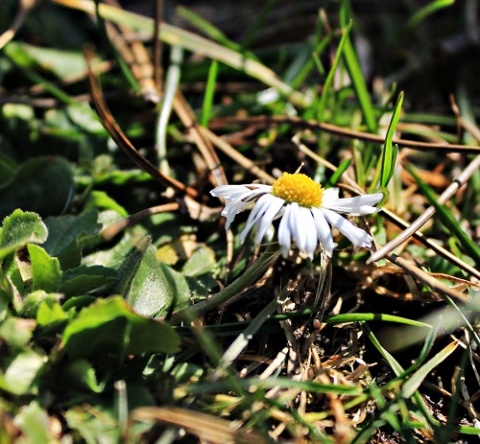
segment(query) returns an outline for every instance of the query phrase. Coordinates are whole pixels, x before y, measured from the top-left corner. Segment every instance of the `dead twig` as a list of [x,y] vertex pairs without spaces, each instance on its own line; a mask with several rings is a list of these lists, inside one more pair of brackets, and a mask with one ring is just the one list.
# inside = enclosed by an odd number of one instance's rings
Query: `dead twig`
[[[223,117],[212,120],[210,124],[211,128],[223,127],[228,124],[257,125],[266,127],[274,125],[287,124],[309,129],[322,131],[342,137],[360,140],[367,142],[379,144],[383,144],[386,139],[382,136],[365,132],[352,130],[327,123],[322,123],[311,120],[305,120],[301,118],[282,116],[264,116],[238,117]],[[394,138],[392,142],[400,147],[404,147],[424,151],[439,151],[469,153],[480,153],[480,147],[469,145],[450,144],[446,143],[413,141],[399,138]]]

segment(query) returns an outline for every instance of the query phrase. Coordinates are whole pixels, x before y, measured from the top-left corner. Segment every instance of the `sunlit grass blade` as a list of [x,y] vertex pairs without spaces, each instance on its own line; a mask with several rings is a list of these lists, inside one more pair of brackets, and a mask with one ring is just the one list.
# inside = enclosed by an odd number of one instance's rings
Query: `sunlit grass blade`
[[439,352],[435,354],[433,358],[428,361],[423,365],[403,384],[402,389],[402,393],[405,398],[410,398],[417,390],[420,386],[427,375],[449,356],[455,351],[458,346],[458,342],[455,341],[450,343]]
[[[373,332],[370,328],[367,323],[362,323],[362,328],[365,332],[368,338],[374,346],[384,358],[390,366],[397,377],[401,377],[407,374],[401,365],[380,343]],[[440,424],[438,421],[433,418],[424,402],[422,397],[418,391],[415,391],[412,396],[421,412],[429,425],[433,428],[437,428]]]
[[110,48],[113,53],[116,60],[124,77],[130,85],[134,90],[134,91],[138,92],[142,89],[133,74],[129,65],[119,51],[114,42],[109,36],[107,29],[107,24],[99,12],[99,3],[96,3],[95,11],[96,19],[99,23],[99,27],[102,31],[104,35],[105,40],[109,42]]
[[457,312],[462,323],[465,328],[469,331],[474,342],[476,343],[477,347],[480,347],[480,338],[477,332],[476,326],[472,325],[466,315],[470,309],[475,313],[479,311],[479,296],[477,295],[472,298],[472,302],[463,308],[458,306],[453,299],[446,295],[445,294],[445,299],[448,304]]
[[210,22],[206,20],[200,16],[190,9],[180,4],[176,9],[178,16],[182,18],[188,22],[194,27],[213,40],[225,46],[226,47],[236,51],[242,51],[242,47],[237,43],[229,39],[219,28],[215,26]]
[[414,167],[410,165],[406,165],[407,169],[414,178],[420,189],[429,201],[431,205],[435,208],[442,222],[452,235],[456,237],[462,246],[475,262],[476,266],[480,267],[480,248],[467,233],[466,234],[459,222],[447,207],[438,203],[438,197],[429,185],[424,182],[415,171]]
[[[284,81],[289,84],[294,88],[298,88],[305,80],[315,66],[322,77],[325,75],[325,70],[321,61],[320,56],[325,50],[332,40],[333,34],[332,32],[324,28],[324,24],[321,19],[318,18],[313,35],[314,40],[312,45],[303,45],[297,53],[293,61],[286,70],[283,76]],[[316,88],[312,88],[312,93],[315,94]]]
[[[312,393],[325,393],[352,396],[361,395],[361,390],[358,386],[354,386],[338,384],[326,384],[309,381],[296,381],[289,378],[275,377],[266,379],[248,378],[237,380],[237,384],[245,390],[254,391],[251,389],[261,390],[274,388],[291,389],[297,389]],[[209,382],[192,384],[185,388],[189,393],[196,394],[204,394],[224,390],[228,390],[229,386],[227,381]]]
[[428,4],[423,7],[419,10],[409,19],[405,25],[406,30],[408,30],[416,27],[428,17],[441,9],[453,5],[455,2],[455,0],[435,0]]
[[324,83],[321,96],[319,106],[318,104],[317,117],[318,121],[324,120],[324,112],[327,104],[327,100],[330,96],[331,92],[331,88],[334,78],[335,74],[337,70],[342,57],[345,45],[348,40],[349,33],[353,22],[349,22],[345,28],[336,53],[333,63]]
[[[229,49],[201,36],[163,22],[160,31],[160,39],[166,43],[184,48],[197,54],[202,55],[226,64],[234,68],[238,69],[268,85],[275,88],[282,94],[287,96],[292,103],[304,106],[309,104],[310,100],[303,94],[281,81],[275,73],[264,65],[240,52]],[[102,3],[99,7],[100,14],[105,18],[115,23],[128,25],[133,29],[151,35],[154,29],[154,24],[152,19],[136,14]],[[94,2],[86,0],[79,2],[71,0],[55,0],[56,4],[80,10],[93,15],[95,14],[95,6]]]
[[445,433],[438,436],[438,440],[439,444],[446,444],[450,442],[450,438],[453,434],[456,427],[457,419],[457,412],[461,403],[461,396],[465,393],[463,389],[465,378],[465,370],[468,364],[468,359],[471,352],[468,346],[462,351],[462,355],[458,365],[458,371],[455,376],[455,380],[451,382],[454,388],[448,411],[447,420],[445,427]]
[[374,346],[387,362],[390,366],[397,377],[403,374],[404,370],[398,361],[382,346],[376,337],[366,323],[362,323],[362,328],[366,333],[366,335],[371,342]]
[[386,138],[381,157],[380,164],[381,162],[380,169],[381,172],[380,177],[380,185],[382,188],[386,188],[392,177],[395,169],[396,160],[398,151],[398,147],[394,146],[392,142],[394,137],[396,128],[401,114],[404,94],[400,91],[393,113],[387,132]]
[[346,159],[340,164],[330,178],[328,182],[329,186],[335,186],[340,179],[343,174],[348,168],[351,165],[352,159]]
[[378,321],[398,323],[412,326],[423,327],[431,328],[431,325],[426,323],[402,317],[394,315],[385,314],[379,313],[347,313],[345,314],[334,315],[326,318],[324,322],[330,325],[334,325],[351,322],[374,321]]
[[218,61],[213,61],[210,66],[208,76],[204,97],[202,109],[201,120],[201,126],[207,126],[210,120],[212,111],[213,102],[215,91],[215,86],[218,73]]
[[268,15],[276,5],[278,0],[269,0],[266,2],[259,2],[258,7],[258,12],[255,16],[255,18],[252,23],[246,31],[242,40],[242,47],[246,48],[250,46],[257,36],[259,32],[267,25],[269,20]]
[[[375,115],[375,111],[372,104],[362,69],[353,45],[350,38],[347,37],[345,43],[342,53],[346,67],[350,76],[359,104],[363,114],[368,131],[375,133],[378,127]],[[344,21],[343,26],[347,25],[345,19],[347,6],[346,2],[343,2],[342,7],[341,16]]]
[[181,77],[181,64],[183,60],[183,50],[179,47],[173,47],[170,54],[170,64],[167,71],[165,82],[162,106],[158,114],[156,129],[156,147],[160,170],[165,174],[170,174],[169,164],[167,158],[167,128],[173,106],[174,100]]

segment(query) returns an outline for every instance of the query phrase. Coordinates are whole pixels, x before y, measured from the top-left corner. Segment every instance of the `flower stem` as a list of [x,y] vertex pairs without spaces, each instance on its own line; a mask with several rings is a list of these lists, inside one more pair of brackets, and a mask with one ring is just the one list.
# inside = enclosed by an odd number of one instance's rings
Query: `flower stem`
[[270,266],[278,257],[281,254],[277,247],[270,246],[267,249],[252,266],[247,269],[245,273],[238,278],[229,285],[211,297],[187,308],[174,313],[170,321],[173,325],[183,321],[190,321],[224,303],[258,280],[267,270]]

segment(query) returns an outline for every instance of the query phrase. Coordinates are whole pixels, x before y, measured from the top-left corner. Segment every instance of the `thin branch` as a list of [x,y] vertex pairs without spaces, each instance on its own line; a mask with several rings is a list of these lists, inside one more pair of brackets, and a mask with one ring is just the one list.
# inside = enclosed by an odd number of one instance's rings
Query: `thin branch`
[[[214,119],[210,124],[211,128],[233,124],[268,126],[284,124],[289,124],[303,128],[323,131],[332,134],[350,139],[356,139],[371,143],[382,144],[385,142],[385,138],[375,134],[353,130],[327,123],[321,123],[311,120],[305,120],[301,118],[282,116],[266,116],[238,117],[225,117]],[[480,153],[480,147],[476,146],[444,143],[415,141],[398,138],[393,138],[392,143],[402,147],[411,148],[417,150],[456,152],[467,153]]]

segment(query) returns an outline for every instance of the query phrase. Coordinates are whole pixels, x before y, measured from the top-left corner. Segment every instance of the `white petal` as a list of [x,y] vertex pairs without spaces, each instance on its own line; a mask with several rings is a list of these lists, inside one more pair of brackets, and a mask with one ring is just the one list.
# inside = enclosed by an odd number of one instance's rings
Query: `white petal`
[[306,225],[306,221],[309,216],[311,217],[310,211],[306,208],[302,207],[295,203],[292,203],[291,224],[292,237],[293,237],[300,252],[306,253],[308,240],[308,229]]
[[242,244],[245,240],[246,236],[259,221],[267,210],[275,196],[269,194],[265,194],[258,199],[251,211],[244,229],[240,234],[240,240]]
[[322,206],[327,203],[327,208],[329,203],[335,202],[339,200],[339,188],[330,188],[326,189],[323,191],[322,200]]
[[227,203],[224,209],[221,214],[223,216],[227,218],[226,222],[225,229],[228,230],[236,215],[246,209],[252,205],[250,201],[244,202],[241,198],[234,201]]
[[312,208],[312,212],[316,228],[317,235],[319,239],[325,253],[330,258],[336,245],[333,240],[331,229],[322,211],[316,208]]
[[270,192],[272,187],[270,185],[258,184],[250,184],[248,185],[223,185],[216,188],[210,191],[210,194],[215,197],[231,199],[235,198],[239,195],[245,192],[259,191]]
[[286,202],[282,199],[271,195],[267,195],[271,197],[269,205],[261,219],[258,225],[257,232],[255,236],[255,244],[259,244],[265,235],[268,229],[272,224],[273,221],[281,210],[285,203]]
[[305,252],[309,258],[313,260],[313,257],[318,245],[318,238],[316,226],[313,215],[310,209],[304,208],[304,217],[302,214],[302,218],[304,226],[301,228],[306,232],[306,237]]
[[383,193],[376,193],[374,194],[370,194],[348,198],[341,198],[336,200],[332,199],[322,200],[322,208],[325,208],[339,212],[345,213],[349,213],[353,215],[363,215],[375,213],[380,210],[373,206],[379,202],[383,197]]
[[281,253],[284,258],[287,258],[291,245],[290,215],[291,213],[291,205],[287,205],[280,221],[278,229],[278,242],[281,248]]
[[251,190],[244,185],[224,185],[222,186],[217,187],[210,191],[210,194],[214,197],[220,197],[231,198],[238,194],[244,193]]
[[334,226],[345,236],[351,241],[354,246],[359,247],[370,247],[372,243],[372,239],[370,235],[362,229],[356,226],[342,216],[337,213],[328,209],[323,209],[321,210],[329,222]]
[[290,226],[292,237],[300,251],[304,252],[305,250],[307,237],[306,232],[302,225],[303,225],[303,219],[305,215],[303,210],[309,211],[305,208],[301,207],[295,201],[290,204],[291,208],[290,219]]
[[254,185],[255,189],[250,189],[250,186],[240,185],[225,185],[216,188],[209,192],[215,197],[224,198],[226,201],[226,205],[221,214],[227,219],[226,222],[225,229],[228,230],[236,215],[251,206],[253,201],[263,194],[269,191],[271,187],[267,185]]

